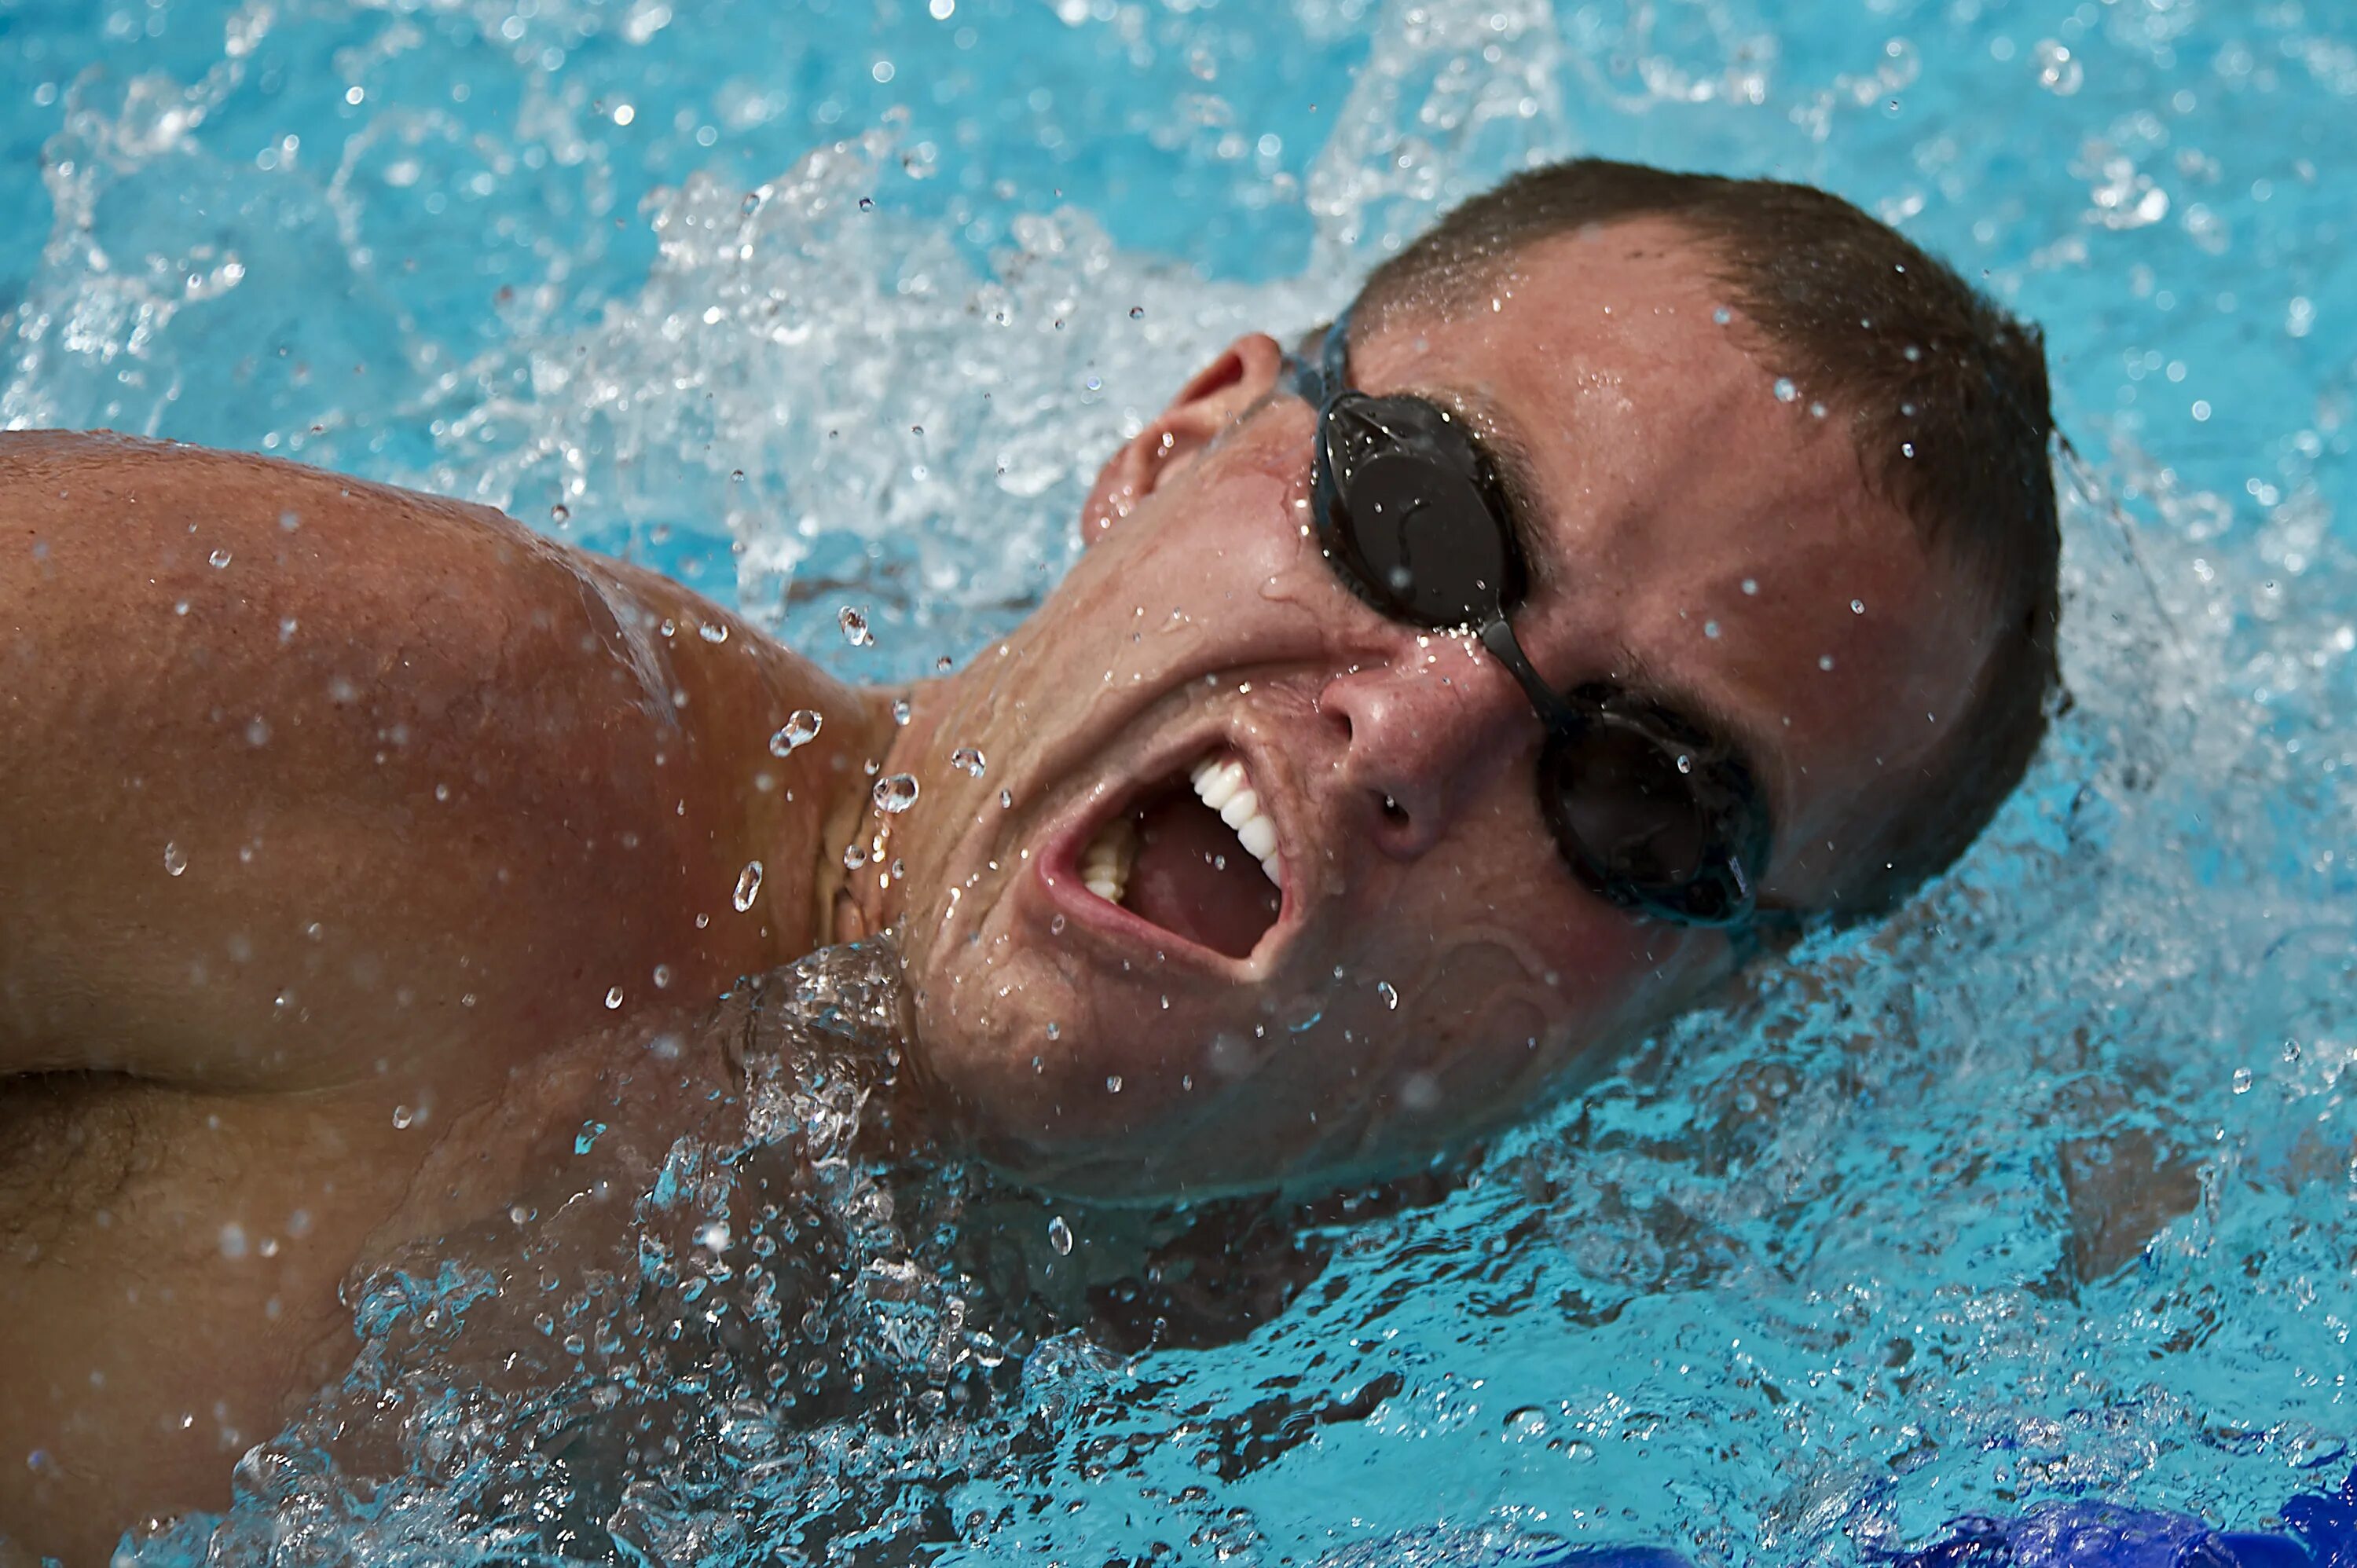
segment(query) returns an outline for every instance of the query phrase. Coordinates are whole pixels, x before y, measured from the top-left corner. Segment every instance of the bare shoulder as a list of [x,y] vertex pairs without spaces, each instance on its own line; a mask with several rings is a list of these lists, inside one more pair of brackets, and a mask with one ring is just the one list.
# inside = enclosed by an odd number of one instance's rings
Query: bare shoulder
[[[472,1060],[617,1022],[612,1013],[717,990],[813,941],[816,820],[756,776],[762,742],[797,705],[860,703],[783,649],[668,580],[562,546],[490,510],[266,459],[102,434],[20,433],[0,437],[0,1072],[89,1066],[199,1080],[301,1086],[458,1051]],[[740,912],[731,896],[744,865],[759,854],[779,869],[763,897]]]

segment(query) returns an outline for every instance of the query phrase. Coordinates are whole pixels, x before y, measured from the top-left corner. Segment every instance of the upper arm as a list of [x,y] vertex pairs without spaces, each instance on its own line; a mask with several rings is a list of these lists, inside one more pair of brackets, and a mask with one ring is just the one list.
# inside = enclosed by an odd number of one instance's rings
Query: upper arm
[[490,512],[275,463],[102,436],[0,436],[0,1071],[90,1066],[219,1082],[320,1084],[546,1043],[610,1019],[608,994],[643,1000],[661,964],[683,989],[725,985],[774,938],[729,908],[743,815],[713,751],[716,717],[756,725],[767,715],[685,712],[690,690],[716,707],[764,705],[762,680],[680,668],[720,650],[670,643],[613,572]]

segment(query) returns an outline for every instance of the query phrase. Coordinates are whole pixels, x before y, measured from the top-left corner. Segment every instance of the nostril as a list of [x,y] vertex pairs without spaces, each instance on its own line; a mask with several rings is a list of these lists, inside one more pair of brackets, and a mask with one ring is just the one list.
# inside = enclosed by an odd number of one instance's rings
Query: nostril
[[1380,800],[1383,816],[1387,825],[1395,826],[1405,825],[1408,821],[1408,813],[1394,797],[1387,793],[1380,793]]

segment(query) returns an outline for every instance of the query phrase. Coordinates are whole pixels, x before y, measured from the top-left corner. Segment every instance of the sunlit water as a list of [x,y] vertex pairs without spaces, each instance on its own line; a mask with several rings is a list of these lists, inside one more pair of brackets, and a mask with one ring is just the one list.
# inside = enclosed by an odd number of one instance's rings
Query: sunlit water
[[[1116,1220],[867,1155],[853,1125],[888,1098],[881,959],[832,954],[738,996],[715,1023],[748,1087],[577,1212],[561,1191],[376,1277],[358,1305],[366,1353],[305,1424],[247,1461],[231,1518],[188,1521],[141,1560],[442,1562],[490,1551],[651,1561],[1289,1562],[1430,1526],[1673,1544],[1706,1562],[1830,1563],[2055,1496],[2127,1498],[2255,1527],[2283,1496],[2347,1467],[2357,1301],[2357,23],[2342,6],[2151,0],[1757,5],[992,0],[894,4],[43,5],[0,0],[0,416],[12,424],[108,425],[279,455],[492,501],[564,538],[661,564],[860,680],[921,674],[1017,620],[1067,563],[1085,477],[1197,363],[1241,328],[1306,327],[1438,207],[1529,159],[1582,150],[1821,181],[1900,225],[2048,327],[2064,428],[2069,706],[2029,783],[1959,869],[1880,931],[1820,940],[1733,1011],[1692,1020],[1437,1190],[1278,1220],[1214,1215],[1158,1280],[1104,1281]],[[317,1450],[357,1423],[393,1444],[369,1477]],[[534,1269],[561,1245],[607,1259],[543,1287]]]

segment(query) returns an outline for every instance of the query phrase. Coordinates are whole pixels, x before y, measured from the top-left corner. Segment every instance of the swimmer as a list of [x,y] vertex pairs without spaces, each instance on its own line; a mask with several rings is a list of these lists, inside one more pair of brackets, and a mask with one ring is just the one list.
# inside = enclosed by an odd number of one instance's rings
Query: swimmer
[[351,1357],[350,1311],[337,1288],[362,1257],[490,1211],[565,1123],[563,1089],[683,1027],[733,985],[832,942],[890,933],[906,962],[917,1117],[934,1138],[1045,1187],[1119,1201],[1303,1187],[1426,1162],[1598,1070],[1811,917],[1868,918],[1945,866],[1989,818],[2037,747],[2053,684],[2058,543],[2040,340],[1899,235],[1824,193],[1585,160],[1527,173],[1465,206],[1376,271],[1337,330],[1231,343],[1103,466],[1079,519],[1086,550],[1030,619],[955,673],[904,690],[854,689],[661,575],[566,548],[490,510],[270,461],[98,433],[0,435],[0,1531],[16,1552],[102,1562],[126,1527],[228,1501],[231,1467]]

